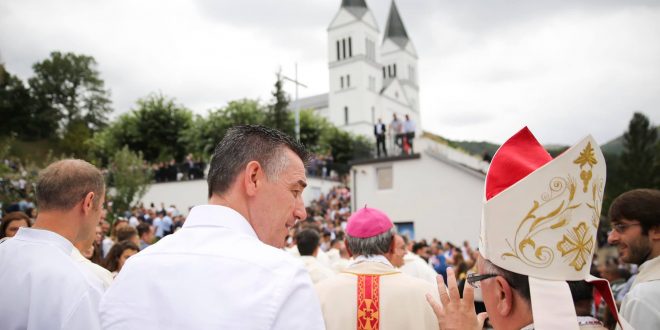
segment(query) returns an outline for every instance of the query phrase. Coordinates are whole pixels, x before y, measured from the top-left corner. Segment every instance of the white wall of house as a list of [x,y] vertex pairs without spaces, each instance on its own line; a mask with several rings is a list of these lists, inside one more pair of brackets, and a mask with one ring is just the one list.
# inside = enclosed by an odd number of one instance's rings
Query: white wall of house
[[[442,160],[427,153],[423,148],[420,159],[402,160],[353,166],[351,174],[355,176],[351,181],[354,206],[359,208],[365,205],[383,210],[395,222],[414,222],[415,239],[428,239],[437,238],[443,241],[448,240],[456,244],[468,240],[474,247],[478,242],[485,176],[479,172],[463,168],[455,162]],[[392,188],[379,189],[378,171],[386,171],[390,167],[392,171]]]
[[[162,201],[167,206],[174,204],[182,213],[187,214],[189,208],[198,205],[207,204],[208,189],[206,180],[195,180],[193,181],[187,181],[160,183],[152,184],[144,196],[141,200],[147,207],[152,202],[158,207]],[[339,184],[339,182],[330,180],[324,180],[317,178],[307,177],[308,186],[303,192],[303,199],[306,206],[310,204],[312,200],[317,198],[322,194],[327,194],[331,189]]]

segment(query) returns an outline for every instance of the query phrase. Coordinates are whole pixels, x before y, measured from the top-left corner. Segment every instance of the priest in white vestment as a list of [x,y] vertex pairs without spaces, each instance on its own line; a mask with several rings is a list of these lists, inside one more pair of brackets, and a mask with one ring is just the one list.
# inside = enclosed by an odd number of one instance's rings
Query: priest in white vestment
[[36,200],[40,210],[33,228],[20,228],[16,235],[0,244],[0,282],[2,286],[0,297],[0,329],[82,329],[89,330],[100,329],[98,306],[104,289],[100,281],[71,256],[75,249],[73,243],[80,241],[93,241],[95,233],[95,228],[101,217],[105,192],[104,179],[102,173],[92,165],[82,160],[65,159],[51,164],[39,174],[36,186]]
[[403,274],[392,265],[387,257],[395,252],[395,230],[391,221],[384,213],[372,208],[363,208],[352,215],[348,220],[346,241],[348,250],[355,258],[354,262],[343,272],[332,278],[320,282],[316,287],[321,302],[326,328],[330,330],[357,329],[438,329],[437,319],[425,299],[426,294],[437,296],[437,290],[429,283]]
[[320,250],[319,241],[320,243],[320,237],[318,231],[312,228],[302,230],[296,235],[297,247],[299,251],[301,260],[302,260],[314,284],[331,277],[335,275],[335,272],[320,262],[316,257],[317,254]]

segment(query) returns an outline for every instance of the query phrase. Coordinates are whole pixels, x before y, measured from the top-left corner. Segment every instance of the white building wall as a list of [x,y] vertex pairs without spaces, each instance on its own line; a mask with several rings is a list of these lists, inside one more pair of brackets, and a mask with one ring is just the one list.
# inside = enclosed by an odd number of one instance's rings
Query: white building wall
[[[414,222],[415,239],[428,239],[437,238],[443,241],[448,240],[456,244],[467,240],[475,247],[478,242],[484,182],[483,176],[472,174],[422,153],[420,159],[400,161],[354,166],[352,172],[356,179],[352,178],[354,205],[359,208],[365,205],[383,210],[395,222]],[[378,190],[377,168],[392,166],[393,178],[393,189]]]
[[[194,180],[192,181],[187,181],[160,183],[152,184],[144,196],[141,200],[147,207],[152,202],[158,207],[162,201],[166,206],[173,204],[183,213],[187,214],[189,208],[198,205],[208,204],[208,188],[206,180]],[[322,194],[326,194],[333,188],[339,184],[339,182],[330,180],[323,180],[319,178],[312,177],[308,177],[307,180],[308,185],[303,192],[303,199],[306,206],[310,205],[311,201],[318,198]]]

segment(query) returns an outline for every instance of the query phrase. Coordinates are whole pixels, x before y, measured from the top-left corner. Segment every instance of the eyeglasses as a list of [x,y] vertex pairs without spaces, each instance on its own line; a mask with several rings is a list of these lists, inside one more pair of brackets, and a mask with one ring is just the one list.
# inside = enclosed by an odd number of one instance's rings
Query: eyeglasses
[[480,286],[479,282],[483,280],[498,276],[500,275],[498,274],[484,274],[468,273],[466,281],[473,287],[476,288],[480,288]]
[[[613,231],[615,231],[620,234],[624,233],[627,229],[628,228],[632,226],[638,226],[642,224],[638,223],[628,223],[630,224],[622,223],[617,223],[612,225]],[[613,232],[611,231],[607,233],[609,234]]]

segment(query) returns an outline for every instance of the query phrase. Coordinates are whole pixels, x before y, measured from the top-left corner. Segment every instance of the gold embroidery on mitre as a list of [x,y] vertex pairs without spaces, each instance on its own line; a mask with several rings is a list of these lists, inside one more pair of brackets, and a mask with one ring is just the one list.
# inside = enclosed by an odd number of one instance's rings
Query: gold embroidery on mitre
[[[583,192],[587,192],[590,181],[592,177],[592,170],[593,166],[597,164],[597,160],[595,156],[594,150],[589,141],[587,146],[583,149],[578,158],[577,157],[574,161],[575,164],[579,164],[581,169],[580,176],[583,182]],[[583,169],[584,165],[590,165],[588,170]]]
[[581,271],[585,264],[592,254],[594,242],[592,233],[591,235],[585,222],[581,222],[578,226],[574,227],[572,231],[568,231],[568,237],[565,233],[562,240],[557,243],[557,249],[562,253],[562,257],[572,254],[575,254],[570,264],[570,266],[574,267],[576,271]]
[[[570,175],[566,178],[556,177],[552,179],[549,185],[549,191],[541,195],[541,202],[534,200],[533,205],[525,217],[520,223],[516,231],[513,244],[507,239],[504,239],[511,250],[502,254],[502,258],[509,257],[513,257],[518,259],[527,265],[537,268],[546,268],[554,261],[554,253],[553,249],[545,245],[537,246],[534,236],[547,230],[553,230],[561,228],[567,225],[570,220],[570,212],[581,205],[580,203],[574,204],[576,185],[575,181]],[[539,213],[540,210],[551,206],[550,202],[559,206],[553,207],[547,212]]]

